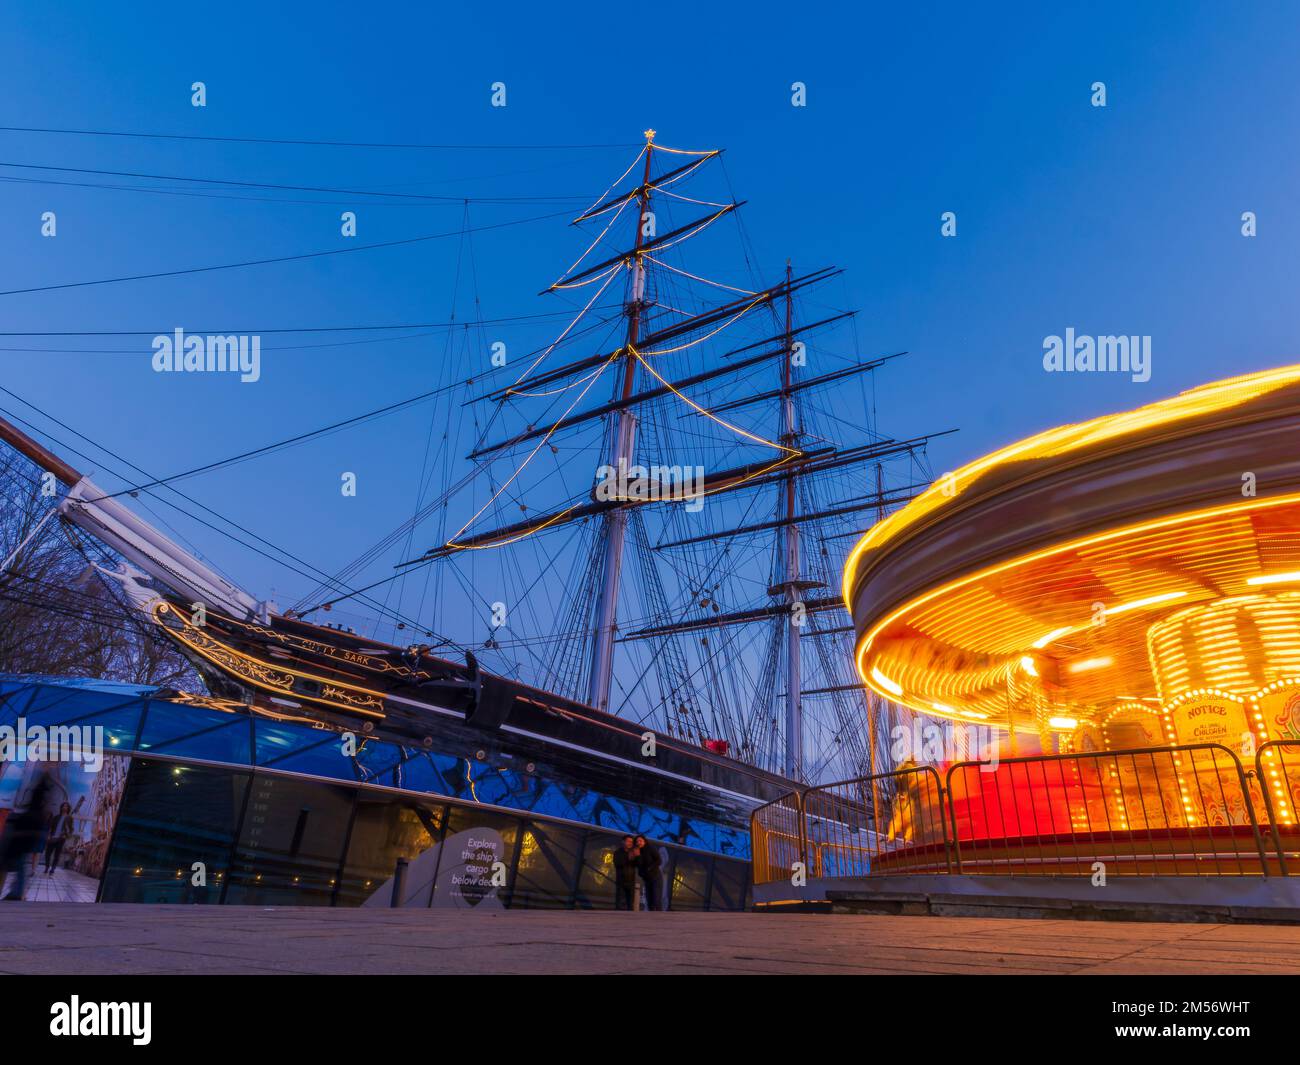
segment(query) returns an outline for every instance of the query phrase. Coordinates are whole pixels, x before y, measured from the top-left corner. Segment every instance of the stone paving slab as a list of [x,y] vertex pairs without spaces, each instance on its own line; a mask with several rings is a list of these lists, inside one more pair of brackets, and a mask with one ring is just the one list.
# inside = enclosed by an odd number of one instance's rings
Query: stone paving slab
[[325,909],[26,903],[0,906],[0,974],[416,974],[825,973],[928,974],[1300,974],[1300,927],[1136,922],[1082,926],[1066,920],[759,913],[641,913],[514,911],[481,914],[430,910]]

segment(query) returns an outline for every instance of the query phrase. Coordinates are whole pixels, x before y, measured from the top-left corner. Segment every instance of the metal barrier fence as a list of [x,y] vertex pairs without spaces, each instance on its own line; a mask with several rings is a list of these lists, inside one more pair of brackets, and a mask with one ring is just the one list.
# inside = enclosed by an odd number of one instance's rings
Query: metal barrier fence
[[938,772],[929,766],[809,788],[802,797],[807,866],[810,876],[862,876],[887,860],[894,872],[950,872],[950,860],[942,810],[942,785]]
[[1289,868],[1300,868],[1300,741],[1274,741],[1260,747],[1249,770],[1231,749],[1216,744],[956,762],[943,774],[928,765],[802,789],[755,810],[751,822],[755,884],[791,879],[799,867],[808,878],[941,873],[1023,875],[1088,875],[1104,868],[1105,875],[1289,875]]
[[753,883],[764,883],[790,879],[793,874],[795,862],[803,862],[806,869],[806,850],[803,833],[802,792],[792,792],[756,809],[751,816],[751,843]]
[[1260,783],[1273,851],[1276,856],[1278,871],[1283,875],[1289,875],[1288,863],[1294,864],[1300,863],[1300,827],[1297,823],[1297,804],[1300,800],[1300,740],[1270,741],[1259,748],[1255,761],[1256,776]]

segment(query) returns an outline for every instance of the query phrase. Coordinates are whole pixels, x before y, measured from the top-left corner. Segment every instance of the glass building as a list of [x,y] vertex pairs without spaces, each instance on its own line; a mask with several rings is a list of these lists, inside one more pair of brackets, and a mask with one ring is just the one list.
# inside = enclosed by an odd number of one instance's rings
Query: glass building
[[644,834],[658,849],[664,866],[664,904],[677,911],[746,909],[751,894],[748,827],[681,815],[581,785],[548,766],[500,764],[487,749],[466,757],[390,742],[226,701],[98,680],[0,676],[0,727],[13,745],[0,770],[0,815],[16,806],[38,756],[32,740],[64,729],[86,757],[49,761],[58,800],[68,802],[74,824],[53,873],[74,897],[111,902],[350,906],[402,905],[486,909],[509,907],[608,909],[614,907],[613,854],[625,833]]

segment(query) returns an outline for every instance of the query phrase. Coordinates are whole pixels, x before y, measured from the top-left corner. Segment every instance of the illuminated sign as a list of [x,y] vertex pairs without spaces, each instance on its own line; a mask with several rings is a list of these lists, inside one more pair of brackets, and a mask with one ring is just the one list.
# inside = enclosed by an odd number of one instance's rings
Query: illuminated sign
[[1205,693],[1176,704],[1166,711],[1168,724],[1172,727],[1174,740],[1181,745],[1213,743],[1236,749],[1251,732],[1244,702],[1222,693]]

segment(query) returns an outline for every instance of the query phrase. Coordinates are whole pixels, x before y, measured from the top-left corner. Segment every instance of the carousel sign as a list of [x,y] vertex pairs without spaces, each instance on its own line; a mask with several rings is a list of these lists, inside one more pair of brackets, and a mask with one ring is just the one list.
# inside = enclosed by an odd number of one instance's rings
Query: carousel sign
[[1168,709],[1167,715],[1178,744],[1185,745],[1212,743],[1234,748],[1251,732],[1244,703],[1216,692],[1192,698]]

